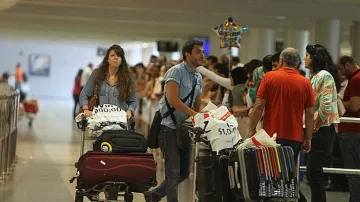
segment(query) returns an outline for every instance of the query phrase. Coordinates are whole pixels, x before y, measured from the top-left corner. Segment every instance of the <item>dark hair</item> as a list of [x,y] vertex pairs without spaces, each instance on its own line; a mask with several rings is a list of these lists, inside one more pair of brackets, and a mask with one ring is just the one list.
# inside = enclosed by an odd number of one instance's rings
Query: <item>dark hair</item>
[[193,51],[194,46],[198,45],[199,46],[203,46],[203,41],[195,40],[189,40],[191,41],[187,41],[184,45],[182,49],[183,60],[185,61],[186,59],[185,53],[190,53],[191,55],[192,49]]
[[271,61],[274,62],[279,62],[280,58],[280,56],[281,52],[277,52],[271,56]]
[[239,63],[240,61],[239,57],[232,57],[232,64],[235,65]]
[[153,55],[151,55],[150,59],[157,59],[157,56]]
[[262,61],[262,65],[264,70],[264,72],[268,72],[272,70],[272,63],[271,59],[272,55],[268,55],[264,57]]
[[309,55],[310,53],[310,58],[312,59],[310,65],[314,73],[318,73],[322,70],[326,70],[327,71],[332,75],[336,85],[337,92],[339,92],[341,88],[340,77],[339,79],[338,71],[332,58],[330,54],[324,46],[319,44],[314,44],[316,45],[307,45],[306,50]]
[[248,79],[247,73],[243,67],[238,67],[236,68],[231,71],[231,75],[233,79],[234,85],[243,84],[245,84]]
[[133,67],[135,68],[140,67],[144,69],[145,69],[145,67],[143,63],[138,63]]
[[300,69],[298,70],[301,75],[305,77],[306,75],[306,71],[302,69]]
[[[112,45],[107,51],[106,55],[100,65],[99,70],[99,74],[98,74],[96,79],[95,80],[95,86],[101,86],[101,85],[107,77],[108,76],[109,66],[108,60],[110,52],[114,50],[116,54],[120,57],[121,57],[121,63],[117,72],[118,81],[118,85],[117,85],[119,93],[119,97],[125,100],[128,100],[132,91],[132,78],[130,74],[127,62],[125,58],[125,54],[123,48],[120,47],[122,46],[116,45]],[[101,90],[98,87],[98,91],[97,93]]]
[[209,55],[206,59],[211,61],[212,63],[213,64],[219,63],[218,62],[218,58],[217,57],[213,55]]
[[244,68],[247,73],[252,74],[254,70],[258,67],[262,66],[262,61],[257,59],[254,59],[252,60],[248,63],[244,65]]
[[354,65],[356,64],[355,60],[350,56],[344,55],[345,56],[341,56],[339,59],[340,64],[345,67],[345,64],[348,63]]
[[92,67],[93,65],[94,64],[90,63],[89,62],[88,67]]
[[24,72],[23,75],[23,82],[26,83],[28,82],[28,78],[26,74]]
[[79,69],[77,73],[75,79],[75,83],[78,78],[79,76],[80,78],[83,72],[83,69]]
[[229,76],[229,68],[223,64],[218,63],[214,65],[214,68],[218,73],[223,74],[227,79]]

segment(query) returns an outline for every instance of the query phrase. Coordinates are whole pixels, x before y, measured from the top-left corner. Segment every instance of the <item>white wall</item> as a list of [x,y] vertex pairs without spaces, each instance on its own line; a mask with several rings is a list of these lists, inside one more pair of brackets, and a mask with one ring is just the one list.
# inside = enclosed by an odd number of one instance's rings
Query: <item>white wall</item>
[[[74,79],[79,69],[84,67],[91,61],[96,67],[103,58],[96,55],[97,51],[97,47],[108,47],[115,43],[120,43],[119,37],[110,38],[106,36],[91,37],[83,35],[79,35],[68,33],[53,33],[50,31],[45,33],[41,33],[37,31],[32,31],[4,29],[0,29],[0,74],[7,71],[13,74],[15,71],[15,66],[19,61],[22,65],[23,71],[28,75],[30,87],[30,96],[47,97],[59,97],[70,98],[72,95],[72,91],[74,84]],[[28,73],[28,60],[29,54],[45,54],[51,56],[51,68],[49,77],[35,76],[30,76]],[[132,65],[142,61],[143,57],[140,50],[128,51],[129,47],[124,50],[127,52],[135,52],[131,55],[127,55],[128,62]],[[148,60],[150,56],[143,58]]]

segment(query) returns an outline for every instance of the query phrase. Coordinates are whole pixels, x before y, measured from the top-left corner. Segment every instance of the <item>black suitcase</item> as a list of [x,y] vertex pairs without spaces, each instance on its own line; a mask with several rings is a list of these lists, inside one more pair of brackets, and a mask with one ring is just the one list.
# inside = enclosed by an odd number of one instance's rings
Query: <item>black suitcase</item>
[[145,153],[147,150],[147,142],[144,136],[141,134],[131,130],[107,130],[109,131],[104,131],[97,139],[93,144],[93,150],[96,151],[108,152],[121,153],[127,153],[132,152]]
[[230,189],[229,183],[228,172],[228,155],[216,155],[216,153],[212,153],[208,155],[198,156],[197,161],[196,185],[198,194],[199,202],[234,202],[235,198]]

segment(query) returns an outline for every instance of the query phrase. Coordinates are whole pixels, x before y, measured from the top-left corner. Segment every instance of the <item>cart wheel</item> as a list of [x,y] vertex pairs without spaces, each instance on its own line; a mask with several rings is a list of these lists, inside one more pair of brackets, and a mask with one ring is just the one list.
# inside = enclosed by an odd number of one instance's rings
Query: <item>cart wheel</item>
[[83,196],[79,196],[78,193],[76,193],[75,198],[75,202],[83,202]]
[[126,193],[124,196],[124,198],[125,202],[133,202],[133,194],[131,193]]

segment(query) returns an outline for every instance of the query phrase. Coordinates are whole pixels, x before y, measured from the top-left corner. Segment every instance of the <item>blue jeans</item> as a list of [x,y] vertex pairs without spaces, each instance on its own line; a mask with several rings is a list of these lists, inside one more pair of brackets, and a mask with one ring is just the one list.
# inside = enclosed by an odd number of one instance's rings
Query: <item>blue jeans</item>
[[178,185],[182,182],[187,179],[190,173],[191,157],[191,146],[189,146],[189,149],[178,149],[177,145],[176,136],[176,130],[169,128],[165,126],[162,126],[159,136],[159,145],[164,155],[165,161],[165,180],[157,188],[152,191],[152,194],[155,195],[154,197],[159,199],[166,196],[168,202],[178,202]]
[[308,182],[310,186],[311,192],[311,202],[326,202],[326,197],[324,183],[324,176],[323,169],[324,163],[326,158],[332,154],[333,146],[336,136],[335,126],[331,125],[332,126],[326,126],[320,127],[319,131],[313,134],[311,145],[311,149],[307,156],[307,169],[306,174]]
[[[340,145],[343,159],[344,163],[344,168],[349,169],[360,169],[360,133],[341,133],[340,137]],[[349,187],[350,197],[349,201],[352,202],[359,202],[360,200],[360,175],[347,175]]]

